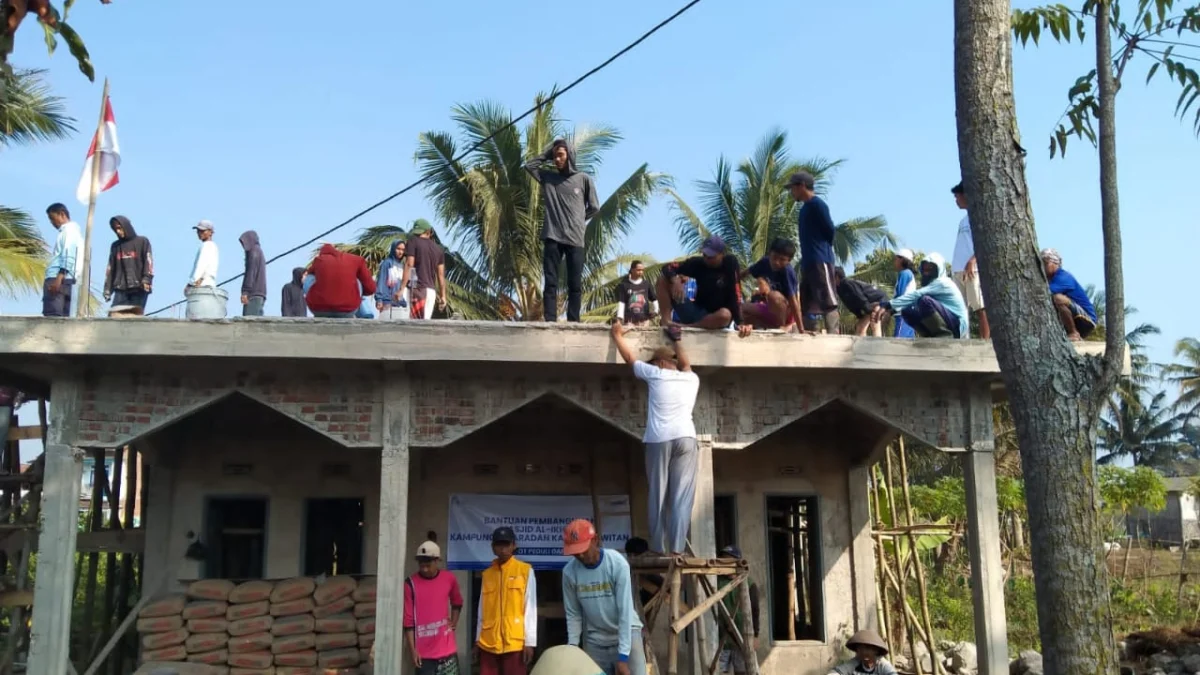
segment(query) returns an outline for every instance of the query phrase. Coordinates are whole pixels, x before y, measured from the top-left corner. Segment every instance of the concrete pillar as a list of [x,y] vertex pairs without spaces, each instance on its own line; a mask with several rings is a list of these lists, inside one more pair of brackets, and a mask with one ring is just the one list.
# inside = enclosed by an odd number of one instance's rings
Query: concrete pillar
[[847,492],[849,507],[849,516],[853,598],[853,613],[856,631],[866,629],[879,630],[875,556],[869,501],[869,465],[849,468]]
[[410,382],[407,374],[402,371],[387,373],[383,386],[381,477],[377,574],[377,611],[374,673],[398,674],[404,672],[403,643],[403,591],[407,554],[408,495],[410,459]]
[[[716,558],[715,515],[713,463],[713,444],[711,435],[699,435],[698,440],[698,455],[695,499],[692,514],[689,539],[694,553],[698,558]],[[688,631],[692,673],[699,673],[706,669],[712,653],[700,654],[701,645],[708,650],[715,649],[716,623],[707,613],[703,618],[692,624]],[[698,629],[703,629],[704,645],[700,643]],[[688,604],[693,606],[698,599],[688,597]],[[708,577],[715,588],[716,577]]]
[[1003,586],[1003,569],[1001,557],[990,393],[986,389],[969,393],[963,398],[967,414],[968,442],[967,451],[963,457],[969,533],[969,551],[971,563],[975,630],[980,675],[1003,675],[1008,672],[1008,651]]
[[[186,545],[173,547],[176,553],[172,554],[174,511],[174,500],[176,468],[180,462],[178,452],[164,452],[144,439],[137,443],[143,459],[143,468],[148,472],[147,499],[146,510],[143,516],[145,530],[144,573],[147,579],[156,580],[168,573],[173,555],[179,556]],[[203,574],[203,563],[189,561],[186,569],[180,567],[180,574],[187,574],[187,578],[200,578]],[[166,584],[167,590],[176,590],[179,579],[169,579]],[[205,545],[202,531],[195,533]],[[178,536],[182,542],[185,534],[181,532]]]
[[82,394],[82,383],[79,377],[55,379],[52,384],[48,435],[45,449],[45,469],[41,500],[38,567],[36,575],[28,671],[29,675],[61,675],[69,669],[69,642],[74,594],[73,582],[79,512],[78,507],[81,489],[83,450],[72,445],[76,441]]

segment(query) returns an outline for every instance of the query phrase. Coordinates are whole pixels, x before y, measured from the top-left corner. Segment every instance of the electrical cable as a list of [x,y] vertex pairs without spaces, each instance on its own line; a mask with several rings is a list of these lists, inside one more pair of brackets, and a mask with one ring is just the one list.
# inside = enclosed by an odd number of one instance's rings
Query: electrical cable
[[[535,112],[542,106],[552,102],[638,46],[647,39],[698,4],[702,0],[692,0],[646,32],[634,41],[560,90],[554,91],[544,102],[529,109],[452,159],[451,162],[458,162],[489,142],[498,135],[511,128]],[[388,196],[361,210],[340,223],[318,234],[310,239],[266,260],[267,265],[309,246],[423,184],[427,178],[420,178]],[[145,316],[152,316],[169,310],[186,303],[184,299],[148,313]],[[216,284],[220,287],[242,278],[244,272]]]

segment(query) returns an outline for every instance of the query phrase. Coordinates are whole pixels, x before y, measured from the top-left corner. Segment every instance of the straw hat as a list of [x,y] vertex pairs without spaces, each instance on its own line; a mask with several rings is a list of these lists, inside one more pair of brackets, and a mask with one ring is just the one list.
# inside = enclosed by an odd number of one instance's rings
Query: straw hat
[[846,648],[852,651],[859,646],[869,646],[880,650],[883,655],[889,654],[889,650],[886,644],[880,635],[876,632],[869,629],[857,631],[846,644]]

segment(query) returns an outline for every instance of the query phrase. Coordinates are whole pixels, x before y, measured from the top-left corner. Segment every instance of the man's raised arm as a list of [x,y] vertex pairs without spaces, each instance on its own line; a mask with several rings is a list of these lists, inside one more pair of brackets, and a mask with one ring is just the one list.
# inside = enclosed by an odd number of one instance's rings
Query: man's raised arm
[[611,335],[618,351],[625,362],[631,366],[637,362],[636,356],[633,350],[624,337],[624,327],[620,321],[614,321],[611,330]]

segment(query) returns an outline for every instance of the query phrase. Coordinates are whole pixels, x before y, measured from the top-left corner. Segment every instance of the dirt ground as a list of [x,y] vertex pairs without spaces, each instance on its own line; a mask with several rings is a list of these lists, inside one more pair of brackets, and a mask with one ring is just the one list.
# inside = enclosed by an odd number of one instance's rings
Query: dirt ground
[[[1180,573],[1182,551],[1173,552],[1167,549],[1149,549],[1133,548],[1109,552],[1106,558],[1111,579],[1121,579],[1124,571],[1127,579],[1140,579],[1148,575],[1152,578],[1178,577]],[[1200,549],[1188,550],[1183,570],[1189,575],[1188,581],[1195,582],[1200,580]],[[1128,564],[1126,567],[1126,557],[1128,553]]]

